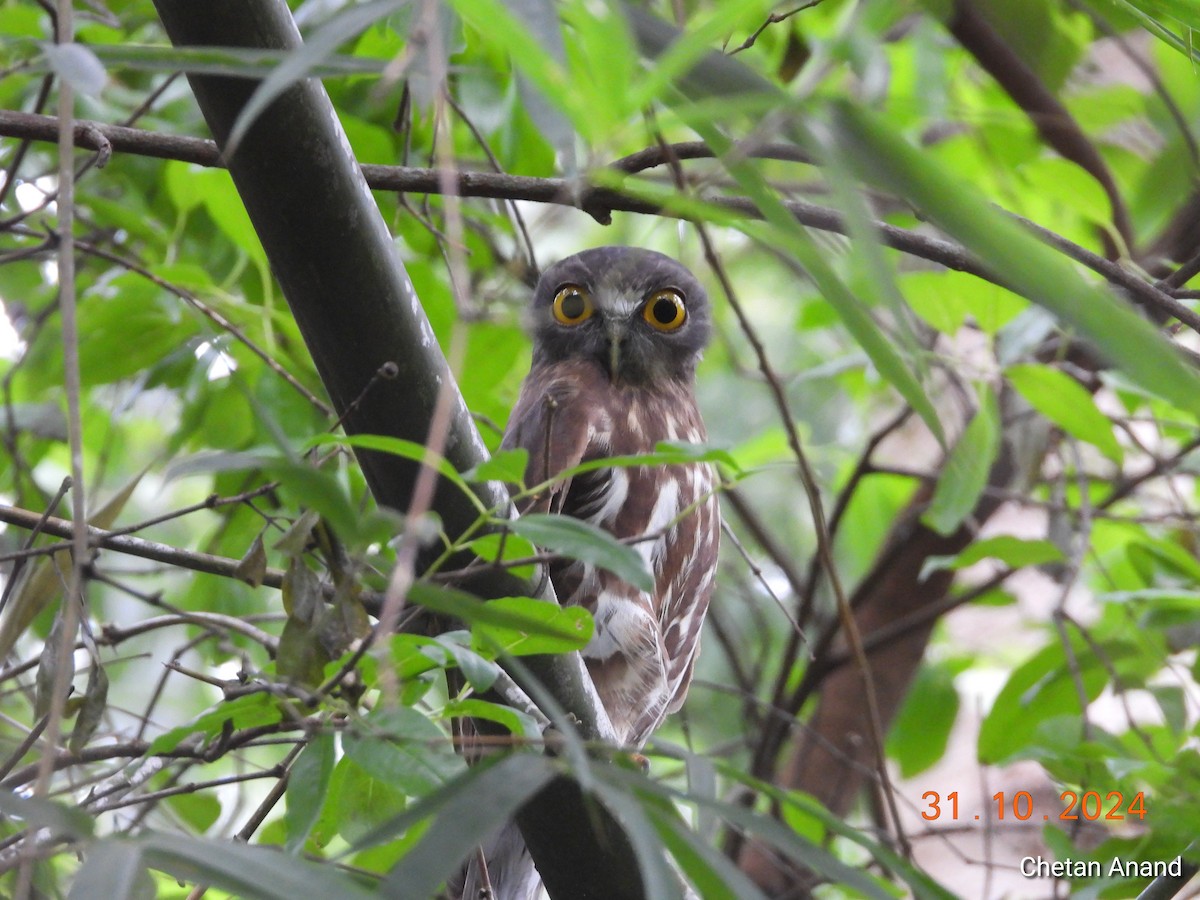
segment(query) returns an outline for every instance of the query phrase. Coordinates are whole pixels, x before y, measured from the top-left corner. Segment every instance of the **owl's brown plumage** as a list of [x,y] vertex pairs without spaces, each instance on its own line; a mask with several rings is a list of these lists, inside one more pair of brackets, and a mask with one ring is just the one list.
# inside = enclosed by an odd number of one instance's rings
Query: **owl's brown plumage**
[[[609,246],[580,253],[550,267],[539,282],[532,304],[535,341],[533,363],[509,422],[503,445],[528,449],[527,485],[543,483],[586,460],[651,452],[662,441],[699,443],[707,437],[694,395],[694,370],[710,333],[708,299],[700,284],[680,264],[656,252]],[[667,714],[678,708],[686,695],[704,617],[714,585],[720,526],[712,469],[707,464],[690,464],[603,469],[555,482],[532,506],[586,520],[633,544],[654,576],[654,592],[643,592],[608,571],[570,560],[551,567],[551,578],[561,603],[582,605],[593,614],[597,630],[583,654],[610,718],[624,743],[640,747]]]
[[[661,441],[702,442],[706,436],[694,395],[694,370],[710,334],[710,310],[704,289],[684,267],[660,253],[611,246],[575,254],[547,270],[538,283],[532,302],[534,358],[511,416],[503,445],[528,449],[527,485],[554,483],[522,510],[559,513],[586,520],[625,540],[632,540],[654,575],[654,591],[644,592],[605,570],[567,559],[551,566],[550,576],[561,603],[581,605],[592,612],[597,630],[582,653],[618,738],[627,746],[640,747],[667,714],[681,706],[690,681],[701,628],[714,585],[720,527],[713,472],[707,464],[609,468],[561,479],[558,475],[584,461],[652,452]],[[451,895],[474,900],[486,886],[496,900],[531,900],[540,894],[540,882],[516,825],[510,822],[479,849],[450,887]]]

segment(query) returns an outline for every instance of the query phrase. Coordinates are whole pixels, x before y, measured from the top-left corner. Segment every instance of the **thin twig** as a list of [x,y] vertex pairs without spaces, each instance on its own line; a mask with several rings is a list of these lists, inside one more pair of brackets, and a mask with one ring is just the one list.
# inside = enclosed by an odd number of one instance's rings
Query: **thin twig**
[[[53,757],[59,741],[69,685],[73,674],[72,660],[84,585],[83,571],[87,550],[81,399],[82,390],[79,363],[79,333],[76,313],[74,223],[74,91],[68,79],[60,79],[58,87],[58,247],[59,313],[61,318],[69,452],[72,487],[72,562],[58,618],[58,643],[52,654],[54,669],[43,743],[43,755],[38,765],[34,796],[47,796],[53,772]],[[72,0],[58,0],[55,40],[62,45],[74,40]],[[18,880],[17,896],[22,898],[30,869],[23,860]]]
[[761,35],[770,25],[779,23],[808,9],[818,6],[824,0],[811,0],[796,8],[784,13],[771,13],[768,17],[742,44],[730,51],[728,55],[732,56],[753,46]]

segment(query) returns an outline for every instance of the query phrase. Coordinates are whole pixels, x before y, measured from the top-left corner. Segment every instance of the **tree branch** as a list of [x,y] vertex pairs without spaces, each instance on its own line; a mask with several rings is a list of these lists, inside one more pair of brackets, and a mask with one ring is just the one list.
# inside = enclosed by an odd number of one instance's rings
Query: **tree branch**
[[[248,128],[227,166],[336,410],[343,414],[346,433],[385,434],[424,444],[442,398],[451,400],[444,455],[460,472],[487,459],[487,453],[370,192],[323,86],[313,78],[290,85]],[[575,895],[620,896],[621,887],[642,882],[636,855],[625,833],[564,779],[529,800],[522,814],[522,827],[554,836],[565,828],[593,839],[580,841],[589,855],[540,851],[547,841],[528,841],[544,880],[570,882],[600,859],[604,863]],[[169,37],[177,45],[235,45],[291,50],[300,46],[300,35],[283,0],[218,0],[200,5],[187,0],[156,0],[155,4]],[[612,730],[579,654],[525,659],[535,678],[576,720],[585,737],[611,740]],[[225,143],[258,84],[254,80],[192,75],[188,80],[219,147]],[[364,451],[358,455],[367,482],[378,504],[407,510],[422,466],[395,456]],[[455,487],[442,483],[432,504],[448,534],[456,537],[477,521],[477,510]],[[484,598],[535,593],[533,586],[503,571],[486,570],[469,587]],[[503,484],[481,486],[485,506],[504,508],[508,498]],[[399,377],[362,392],[384,364],[396,365]],[[541,579],[543,595],[552,597],[548,579]]]
[[1069,111],[1046,86],[1037,74],[1003,39],[970,0],[957,0],[946,25],[949,31],[1010,96],[1025,113],[1049,146],[1092,176],[1103,189],[1110,203],[1113,226],[1128,251],[1133,245],[1134,237],[1127,210],[1115,181],[1105,161]]
[[[619,211],[678,218],[689,218],[657,203],[622,193],[618,188],[589,187],[581,193],[579,183],[570,179],[533,177],[490,172],[461,171],[450,173],[450,183],[457,196],[501,200],[520,200],[580,208],[607,224],[609,213]],[[210,167],[224,166],[216,142],[198,138],[175,136],[95,122],[79,122],[76,129],[77,147],[99,151],[98,137],[102,137],[114,151],[189,162]],[[1177,319],[1200,333],[1200,316],[1168,293],[1120,265],[1026,219],[1008,214],[1044,242],[1095,272],[1110,283],[1126,290],[1136,302]],[[914,232],[877,220],[871,226],[884,246],[1006,287],[1004,279],[990,272],[968,251],[952,241]],[[446,189],[446,172],[432,168],[360,164],[361,173],[372,190],[441,195]],[[50,141],[58,128],[55,117],[0,110],[0,135]],[[844,235],[848,233],[842,214],[834,209],[794,199],[783,201],[786,208],[805,226]],[[664,149],[656,146],[613,162],[610,168],[631,174],[666,162]],[[720,196],[705,199],[707,203],[740,216],[759,218],[761,213],[749,198]],[[769,144],[752,151],[752,157],[807,162],[803,153],[790,145]],[[711,149],[699,142],[686,142],[669,148],[683,160],[715,157]]]

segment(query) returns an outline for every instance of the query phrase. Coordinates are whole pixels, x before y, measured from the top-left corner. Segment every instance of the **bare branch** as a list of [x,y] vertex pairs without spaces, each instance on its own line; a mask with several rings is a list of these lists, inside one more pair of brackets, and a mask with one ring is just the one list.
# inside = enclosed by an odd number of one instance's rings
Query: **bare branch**
[[[607,187],[584,187],[572,179],[531,177],[492,172],[460,171],[450,173],[434,168],[361,164],[361,172],[373,190],[407,193],[441,194],[449,190],[462,197],[530,201],[582,209],[605,223],[612,210],[684,219],[686,215],[667,209],[663,205]],[[1028,220],[1010,213],[1013,218],[1050,246],[1086,266],[1112,284],[1123,288],[1139,303],[1182,322],[1200,333],[1200,315],[1157,286],[1120,265]],[[159,158],[179,159],[217,168],[223,164],[214,142],[89,122],[86,130],[77,132],[77,145],[93,149],[89,134],[102,133],[114,150]],[[987,269],[963,247],[949,240],[911,231],[878,220],[871,225],[884,246],[1006,287],[1003,278]],[[678,145],[656,146],[616,161],[610,168],[629,173],[666,163],[666,152],[679,150],[679,159],[713,158],[713,152],[700,142],[684,142]],[[817,230],[848,234],[843,216],[838,210],[791,198],[783,204],[800,223]],[[44,139],[57,126],[54,117],[0,110],[0,135]],[[739,216],[760,218],[759,210],[747,197],[715,196],[704,199],[713,206]],[[749,149],[750,156],[799,162],[808,160],[792,145],[769,144]],[[1161,287],[1174,286],[1178,276]]]

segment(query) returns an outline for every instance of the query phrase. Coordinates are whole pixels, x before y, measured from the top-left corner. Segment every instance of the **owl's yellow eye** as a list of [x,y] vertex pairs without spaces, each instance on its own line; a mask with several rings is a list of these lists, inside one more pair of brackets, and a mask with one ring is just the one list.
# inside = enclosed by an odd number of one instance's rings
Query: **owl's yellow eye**
[[648,299],[643,308],[643,316],[646,322],[656,329],[663,332],[670,332],[676,330],[683,325],[687,317],[687,313],[682,296],[676,290],[663,290],[655,293]]
[[592,316],[594,309],[590,296],[586,290],[577,285],[570,284],[560,287],[553,302],[552,309],[555,320],[562,325],[572,326],[582,323]]

